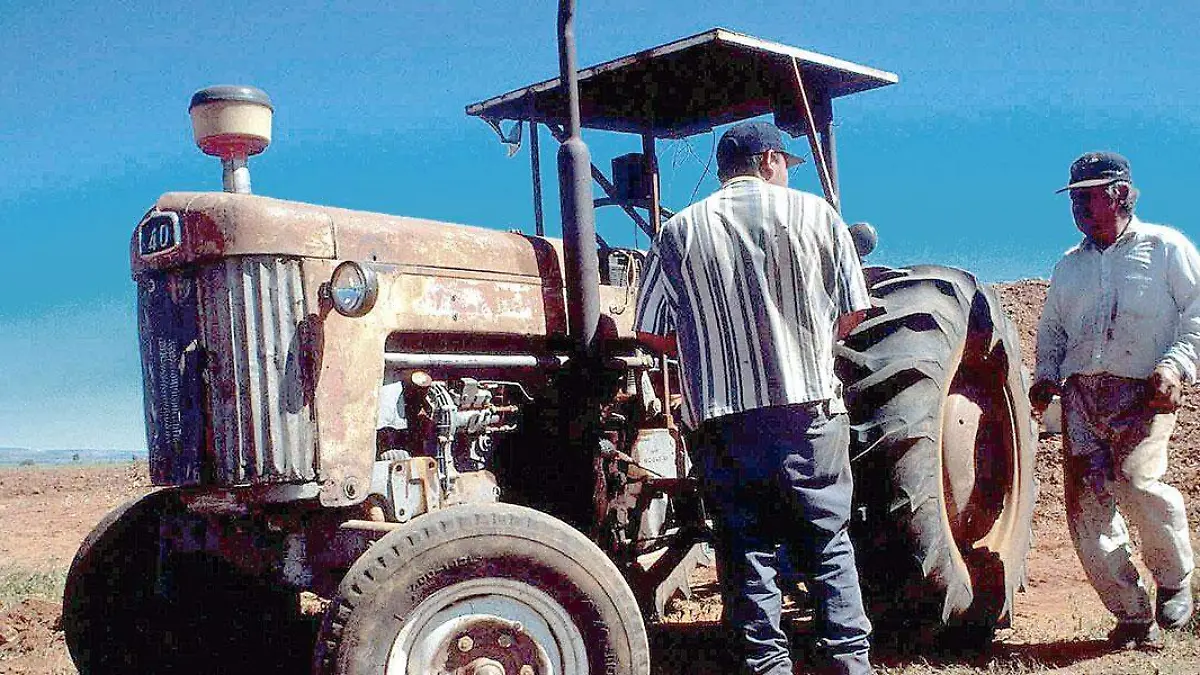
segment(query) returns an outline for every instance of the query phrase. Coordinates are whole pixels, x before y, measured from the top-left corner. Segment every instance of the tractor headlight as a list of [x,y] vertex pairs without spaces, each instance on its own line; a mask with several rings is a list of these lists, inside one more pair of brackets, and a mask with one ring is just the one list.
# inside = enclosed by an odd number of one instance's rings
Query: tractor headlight
[[378,287],[376,273],[352,261],[347,261],[338,265],[333,272],[330,284],[330,295],[334,309],[344,316],[355,317],[363,316],[373,308],[377,297]]

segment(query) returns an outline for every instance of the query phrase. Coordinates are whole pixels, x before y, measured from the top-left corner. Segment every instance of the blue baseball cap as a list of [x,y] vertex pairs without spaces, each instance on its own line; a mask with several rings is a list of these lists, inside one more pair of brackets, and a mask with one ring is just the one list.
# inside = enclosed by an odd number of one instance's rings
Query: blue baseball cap
[[725,166],[732,160],[743,158],[762,153],[768,150],[774,150],[784,155],[789,168],[804,162],[802,158],[787,152],[780,130],[771,123],[763,121],[746,121],[733,126],[724,133],[718,143],[716,151],[718,166]]
[[1120,181],[1126,181],[1131,182],[1131,171],[1129,161],[1121,155],[1113,152],[1102,151],[1085,153],[1071,164],[1069,184],[1055,192],[1059,193],[1075,189],[1093,187]]

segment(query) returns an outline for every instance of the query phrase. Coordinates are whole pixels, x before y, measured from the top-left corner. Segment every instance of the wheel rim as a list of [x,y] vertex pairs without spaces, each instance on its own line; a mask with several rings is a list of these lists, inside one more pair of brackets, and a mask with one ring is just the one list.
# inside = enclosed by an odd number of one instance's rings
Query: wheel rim
[[951,385],[943,411],[942,428],[943,490],[946,512],[954,539],[964,554],[985,543],[991,533],[1006,528],[1005,512],[1011,511],[1013,493],[1016,484],[1018,436],[1014,424],[1015,415],[1003,374],[988,367],[961,367]]
[[567,611],[559,602],[538,588],[516,580],[489,578],[457,583],[440,590],[424,600],[409,614],[390,649],[385,675],[426,675],[430,673],[452,673],[456,675],[586,675],[588,671],[583,637]]

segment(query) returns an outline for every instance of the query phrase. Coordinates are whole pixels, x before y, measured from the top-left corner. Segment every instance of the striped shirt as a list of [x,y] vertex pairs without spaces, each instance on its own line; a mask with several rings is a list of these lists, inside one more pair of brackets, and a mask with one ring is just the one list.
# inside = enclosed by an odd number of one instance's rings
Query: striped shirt
[[822,198],[743,175],[727,181],[715,194],[685,209],[665,223],[649,251],[642,273],[636,322],[638,332],[676,336],[681,369],[685,422],[693,429],[705,420],[756,408],[832,399],[840,406],[840,384],[834,374],[833,352],[837,317],[871,306],[858,258],[846,225]]
[[1087,238],[1066,253],[1055,267],[1038,330],[1036,380],[1060,381],[1074,374],[1108,374],[1137,379],[1147,378],[1158,365],[1171,365],[1186,383],[1197,380],[1197,360],[1200,353],[1200,255],[1194,245],[1178,230],[1133,219],[1112,245],[1102,250]]

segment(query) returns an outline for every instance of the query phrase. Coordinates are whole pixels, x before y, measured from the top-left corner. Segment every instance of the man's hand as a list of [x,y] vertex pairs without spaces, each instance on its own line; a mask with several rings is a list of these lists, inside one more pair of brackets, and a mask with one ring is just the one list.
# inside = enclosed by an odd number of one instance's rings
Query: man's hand
[[1039,414],[1043,413],[1055,395],[1061,395],[1061,388],[1058,382],[1050,380],[1040,380],[1031,386],[1029,393],[1030,401],[1034,411]]
[[653,351],[670,356],[677,356],[677,344],[676,335],[673,333],[667,336],[662,336],[655,334],[638,331],[636,335],[639,342],[648,347]]
[[1150,398],[1147,405],[1153,410],[1162,413],[1170,413],[1178,409],[1182,397],[1183,385],[1180,377],[1174,368],[1166,365],[1159,365],[1152,373],[1147,382]]
[[865,309],[852,312],[839,316],[836,323],[836,339],[840,341],[844,339],[863,321],[867,318],[869,309]]

